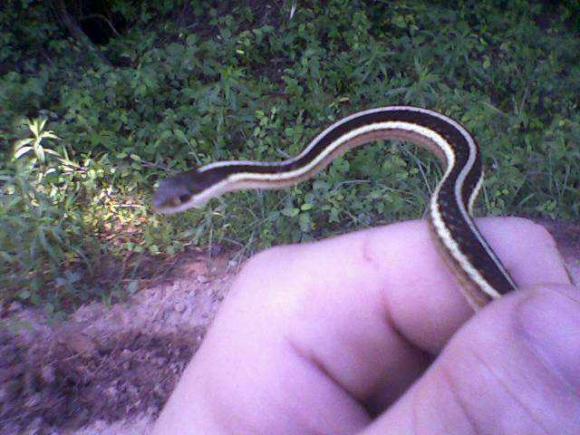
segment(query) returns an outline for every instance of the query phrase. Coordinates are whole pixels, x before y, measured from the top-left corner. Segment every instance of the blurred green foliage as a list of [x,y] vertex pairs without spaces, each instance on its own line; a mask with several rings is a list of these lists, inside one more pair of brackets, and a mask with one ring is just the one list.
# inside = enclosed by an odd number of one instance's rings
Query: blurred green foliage
[[[345,1],[272,3],[165,0],[160,2],[100,1],[98,15],[112,33],[96,45],[113,65],[103,64],[62,29],[49,1],[9,0],[0,9],[0,298],[5,301],[16,299],[58,311],[97,296],[110,301],[136,290],[134,258],[173,255],[191,244],[204,246],[217,242],[245,246],[249,251],[274,244],[307,240],[397,220],[420,217],[440,171],[432,158],[412,147],[374,144],[340,159],[314,181],[282,192],[242,193],[214,201],[206,209],[169,217],[153,215],[149,198],[158,181],[180,170],[222,159],[279,160],[298,153],[321,129],[351,112],[380,105],[409,104],[439,110],[465,123],[482,145],[488,176],[480,203],[484,213],[579,219],[579,48],[575,2],[483,1]],[[82,26],[89,2],[65,2]],[[112,279],[102,281],[102,266],[124,265]]]

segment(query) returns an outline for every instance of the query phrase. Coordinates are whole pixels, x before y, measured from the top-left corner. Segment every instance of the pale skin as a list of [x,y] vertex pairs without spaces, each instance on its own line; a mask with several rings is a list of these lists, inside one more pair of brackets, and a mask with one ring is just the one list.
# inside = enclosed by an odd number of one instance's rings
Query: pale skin
[[424,222],[414,221],[362,231],[314,243],[270,249],[250,259],[240,273],[198,352],[193,358],[157,422],[154,434],[576,434],[580,424],[580,291],[571,285],[553,240],[543,228],[526,220],[513,218],[491,218],[478,220],[479,227],[522,289],[473,312],[461,294],[457,282],[436,251]]

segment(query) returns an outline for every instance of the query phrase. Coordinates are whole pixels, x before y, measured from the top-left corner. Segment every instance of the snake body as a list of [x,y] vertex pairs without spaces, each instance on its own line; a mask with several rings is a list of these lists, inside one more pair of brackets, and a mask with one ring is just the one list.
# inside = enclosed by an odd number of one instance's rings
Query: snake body
[[440,159],[445,167],[445,173],[433,193],[430,201],[428,217],[430,230],[442,256],[460,282],[465,298],[474,308],[478,308],[508,292],[516,289],[516,285],[494,251],[479,231],[472,217],[472,209],[483,181],[483,171],[479,146],[470,133],[458,122],[437,112],[410,106],[390,106],[358,112],[335,123],[321,133],[297,156],[281,162],[228,161],[217,162],[177,175],[162,182],[155,194],[154,207],[160,212],[170,214],[205,205],[209,200],[228,192],[251,189],[281,189],[312,178],[339,156],[351,149],[378,140],[400,140],[412,142],[429,150]]

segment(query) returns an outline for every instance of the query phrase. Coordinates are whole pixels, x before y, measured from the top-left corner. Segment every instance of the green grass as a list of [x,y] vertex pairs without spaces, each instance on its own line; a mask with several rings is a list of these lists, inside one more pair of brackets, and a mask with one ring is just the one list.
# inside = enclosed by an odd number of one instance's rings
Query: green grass
[[220,242],[252,250],[276,244],[314,239],[398,220],[420,217],[440,171],[433,159],[407,145],[375,144],[342,158],[314,181],[283,192],[241,193],[212,202],[208,208],[168,218],[151,213],[150,198],[157,181],[191,166],[224,159],[278,160],[298,153],[321,129],[351,112],[380,105],[409,104],[432,108],[458,119],[472,131],[482,146],[488,175],[478,213],[578,220],[580,163],[578,97],[580,93],[579,48],[574,1],[551,7],[541,2],[481,2],[363,1],[297,2],[297,13],[290,19],[290,1],[281,9],[252,1],[253,9],[233,1],[228,7],[211,2],[166,1],[139,9],[127,2],[110,2],[110,11],[123,25],[118,35],[99,47],[115,66],[106,66],[64,34],[43,5],[28,6],[28,2],[13,0],[0,14],[0,64],[4,64],[0,81],[0,300],[20,300],[59,312],[96,297],[112,302],[137,289],[146,257],[165,258],[191,246]]

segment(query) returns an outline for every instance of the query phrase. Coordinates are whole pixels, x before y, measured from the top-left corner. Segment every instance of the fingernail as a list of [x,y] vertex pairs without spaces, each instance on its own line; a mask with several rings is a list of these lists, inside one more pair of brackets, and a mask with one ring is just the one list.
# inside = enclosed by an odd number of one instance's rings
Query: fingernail
[[516,308],[516,315],[525,338],[534,352],[552,369],[558,373],[574,388],[580,388],[580,301],[575,300],[564,292],[548,288],[543,290],[535,291]]

